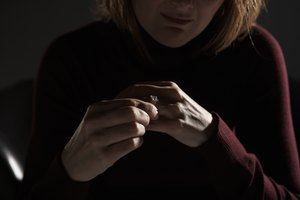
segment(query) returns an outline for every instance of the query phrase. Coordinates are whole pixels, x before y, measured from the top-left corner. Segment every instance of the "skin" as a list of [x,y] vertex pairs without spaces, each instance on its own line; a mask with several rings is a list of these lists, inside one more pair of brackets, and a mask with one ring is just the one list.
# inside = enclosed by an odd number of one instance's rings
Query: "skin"
[[[167,81],[161,81],[159,82],[150,82],[132,85],[119,93],[115,99],[97,102],[89,106],[80,124],[72,137],[65,147],[62,153],[62,162],[70,178],[77,181],[88,181],[103,173],[116,162],[124,156],[140,147],[143,141],[143,136],[147,130],[155,131],[170,135],[173,138],[190,147],[199,147],[204,143],[215,133],[216,126],[210,113],[198,104],[185,93],[176,83]],[[222,4],[223,0],[133,0],[132,3],[139,22],[150,35],[161,44],[171,47],[179,47],[190,41],[204,30]],[[149,95],[155,95],[159,98],[158,102],[154,104],[150,102]],[[161,13],[172,18],[171,20],[162,16]]]
[[[133,85],[123,91],[113,100],[98,102],[90,106],[73,136],[65,147],[62,153],[62,162],[69,175],[73,180],[80,181],[88,181],[100,174],[104,172],[122,157],[136,149],[142,145],[143,136],[147,130],[157,131],[169,135],[180,142],[191,147],[198,147],[208,140],[214,132],[215,128],[212,119],[212,115],[194,101],[173,82],[164,81]],[[142,99],[153,94],[159,96],[159,101],[154,105]]]
[[150,103],[135,99],[129,99],[125,98],[106,101],[101,101],[89,106],[81,122],[73,136],[65,147],[62,153],[62,162],[71,178],[78,181],[87,181],[102,173],[111,166],[119,159],[139,147],[142,143],[142,137],[145,133],[145,127],[149,125],[151,119],[155,119],[157,115],[157,108]]
[[141,0],[132,0],[132,4],[138,21],[143,28],[158,42],[169,47],[179,47],[189,42],[205,29],[225,0]]

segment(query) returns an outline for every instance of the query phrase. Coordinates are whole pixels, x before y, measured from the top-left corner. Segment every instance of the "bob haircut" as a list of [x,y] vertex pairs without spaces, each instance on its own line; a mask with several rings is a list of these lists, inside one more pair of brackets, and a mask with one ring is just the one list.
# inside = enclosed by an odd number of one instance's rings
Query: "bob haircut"
[[[201,52],[205,52],[208,54],[216,54],[231,45],[233,41],[237,39],[245,36],[251,32],[251,28],[255,23],[262,9],[265,5],[265,0],[224,0],[223,4],[215,15],[213,20],[216,25],[216,29],[215,34],[213,34],[208,43],[203,47],[202,46]],[[145,49],[139,35],[139,27],[132,7],[131,0],[96,0],[96,17],[101,20],[108,20],[112,19],[116,23],[119,28],[127,30],[133,35],[141,49],[145,54]]]

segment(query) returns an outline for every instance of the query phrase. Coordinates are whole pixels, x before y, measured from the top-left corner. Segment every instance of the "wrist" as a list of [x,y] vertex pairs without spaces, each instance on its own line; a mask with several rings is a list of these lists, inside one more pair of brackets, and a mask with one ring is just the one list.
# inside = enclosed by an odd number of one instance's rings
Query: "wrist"
[[202,144],[209,140],[212,136],[216,134],[217,130],[217,120],[215,116],[213,115],[211,115],[212,119],[211,117],[211,121],[205,129],[204,128],[203,134],[204,140]]

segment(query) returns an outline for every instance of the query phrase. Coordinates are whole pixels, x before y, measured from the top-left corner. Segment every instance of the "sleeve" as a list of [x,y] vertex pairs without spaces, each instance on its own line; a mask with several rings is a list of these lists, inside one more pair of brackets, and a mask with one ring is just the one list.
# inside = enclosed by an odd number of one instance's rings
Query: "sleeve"
[[251,61],[255,67],[250,77],[243,86],[243,92],[237,113],[236,126],[230,129],[224,120],[217,113],[213,113],[218,129],[217,134],[201,147],[197,149],[204,161],[206,170],[211,182],[220,199],[238,199],[261,200],[266,199],[275,200],[284,199],[295,200],[300,199],[300,176],[299,157],[292,123],[289,94],[289,90],[287,74],[285,63],[282,51],[277,41],[266,31],[258,27],[259,35],[252,38],[256,48],[260,55],[258,59]]
[[83,96],[87,96],[84,89],[85,82],[83,74],[80,70],[71,50],[63,39],[58,39],[50,45],[43,57],[36,82],[33,124],[33,133],[31,143],[28,152],[23,181],[20,194],[22,199],[85,199],[89,190],[89,182],[76,182],[70,179],[62,166],[60,153],[69,139],[73,134],[81,120],[85,112],[86,106],[78,100]]
[[[299,186],[299,173],[297,167],[298,163],[290,165],[296,165],[296,168],[291,170],[291,172],[281,172],[281,174],[285,174],[289,173],[293,175],[291,182],[278,182],[264,171],[263,167],[256,155],[246,150],[239,140],[218,114],[213,113],[218,127],[218,133],[203,146],[197,149],[204,161],[206,172],[210,178],[210,183],[214,188],[214,190],[221,199],[228,200],[234,199],[257,200],[269,199],[272,200],[283,199],[296,200],[300,199]],[[276,163],[280,161],[276,161],[274,166],[276,169]],[[299,160],[295,158],[296,162]]]

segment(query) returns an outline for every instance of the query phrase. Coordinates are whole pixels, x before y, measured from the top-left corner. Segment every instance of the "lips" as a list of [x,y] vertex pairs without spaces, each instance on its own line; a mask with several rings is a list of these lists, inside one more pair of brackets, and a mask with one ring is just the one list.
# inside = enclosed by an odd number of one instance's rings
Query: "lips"
[[172,24],[184,25],[188,24],[193,21],[192,19],[184,18],[170,16],[163,13],[161,13],[161,16],[166,20],[169,22],[174,23]]

